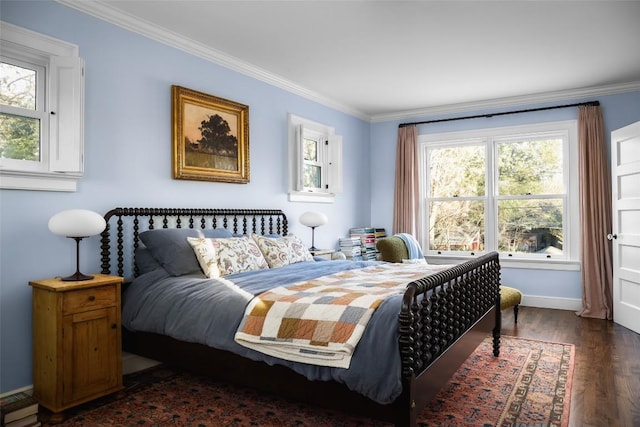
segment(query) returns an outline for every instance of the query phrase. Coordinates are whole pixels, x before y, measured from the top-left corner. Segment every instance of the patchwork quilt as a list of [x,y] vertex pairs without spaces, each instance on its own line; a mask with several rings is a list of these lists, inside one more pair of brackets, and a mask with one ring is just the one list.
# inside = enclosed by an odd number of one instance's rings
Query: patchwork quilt
[[282,287],[276,287],[257,296],[250,301],[235,336],[235,341],[241,345],[269,355],[288,360],[317,365],[348,368],[354,351],[370,318],[386,297],[404,292],[406,285],[410,282],[445,269],[450,266],[440,266],[387,263],[360,269],[346,271]]

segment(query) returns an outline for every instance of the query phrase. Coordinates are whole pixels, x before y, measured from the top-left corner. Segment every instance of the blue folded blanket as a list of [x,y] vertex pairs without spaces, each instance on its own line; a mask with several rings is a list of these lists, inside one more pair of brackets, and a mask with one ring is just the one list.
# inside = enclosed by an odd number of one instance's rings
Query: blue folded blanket
[[395,235],[401,238],[404,242],[408,250],[409,258],[412,259],[424,259],[423,253],[419,243],[417,241],[413,235],[405,233],[397,233]]

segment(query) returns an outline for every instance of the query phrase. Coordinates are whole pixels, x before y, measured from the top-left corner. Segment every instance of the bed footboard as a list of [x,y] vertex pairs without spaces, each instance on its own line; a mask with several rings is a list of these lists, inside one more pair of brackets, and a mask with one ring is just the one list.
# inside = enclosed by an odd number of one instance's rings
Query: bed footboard
[[[408,417],[397,421],[396,425],[416,425],[416,418],[420,411],[455,372],[460,365],[489,333],[493,336],[493,354],[499,356],[501,319],[499,286],[500,282],[500,268],[498,254],[493,252],[413,282],[406,287],[399,319],[399,350],[401,355],[402,371],[406,403],[409,408]],[[446,360],[439,360],[446,352]]]

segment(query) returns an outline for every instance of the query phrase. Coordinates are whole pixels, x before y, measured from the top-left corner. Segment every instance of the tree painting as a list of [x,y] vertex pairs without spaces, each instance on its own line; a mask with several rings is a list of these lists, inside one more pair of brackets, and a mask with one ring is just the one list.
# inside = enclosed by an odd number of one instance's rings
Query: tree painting
[[201,121],[197,129],[200,133],[200,137],[194,141],[185,135],[186,165],[189,166],[231,170],[237,170],[238,146],[238,140],[236,136],[232,135],[229,123],[219,114],[211,114],[206,119]]
[[250,174],[249,149],[249,106],[175,85],[172,88],[173,152],[173,170],[174,178],[181,179],[238,183],[248,183]]

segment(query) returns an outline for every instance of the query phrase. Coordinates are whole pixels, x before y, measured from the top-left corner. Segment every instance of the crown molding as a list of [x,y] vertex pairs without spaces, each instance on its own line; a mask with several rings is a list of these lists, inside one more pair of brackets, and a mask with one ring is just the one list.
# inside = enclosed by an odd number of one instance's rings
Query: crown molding
[[93,1],[79,0],[55,0],[59,3],[148,38],[199,57],[287,91],[331,108],[351,115],[366,121],[370,121],[370,116],[360,111],[296,84],[284,78],[193,40],[116,9],[109,5],[98,0]]
[[370,122],[384,122],[398,120],[403,121],[409,119],[413,119],[443,114],[461,113],[475,111],[487,110],[508,107],[550,102],[563,101],[598,96],[640,91],[640,81],[587,88],[572,89],[543,93],[511,97],[499,98],[474,102],[444,105],[390,114],[375,115],[370,117]]

